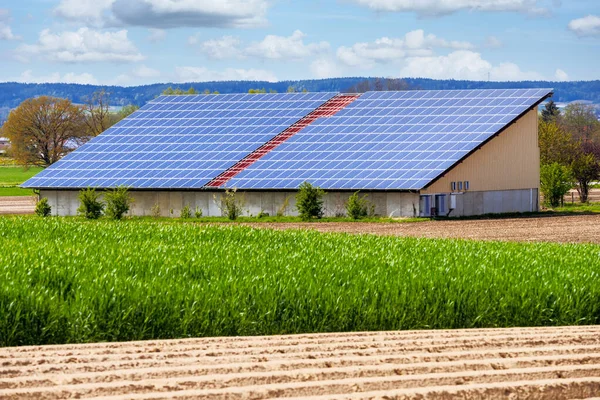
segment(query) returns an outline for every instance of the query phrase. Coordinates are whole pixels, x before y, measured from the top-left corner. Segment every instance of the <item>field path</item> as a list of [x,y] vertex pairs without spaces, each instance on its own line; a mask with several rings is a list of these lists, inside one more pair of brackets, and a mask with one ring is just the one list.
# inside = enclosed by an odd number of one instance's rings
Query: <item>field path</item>
[[0,214],[30,214],[34,213],[37,197],[33,196],[0,196]]
[[548,216],[531,217],[488,219],[457,220],[432,221],[409,223],[379,223],[357,222],[343,223],[335,222],[291,223],[252,223],[247,225],[257,227],[279,229],[312,229],[322,232],[341,232],[357,234],[362,233],[383,235],[437,238],[460,238],[465,239],[536,242],[587,243],[593,243],[600,244],[600,214],[588,215]]
[[99,398],[106,399],[259,399],[268,398],[353,399],[380,398],[393,399],[504,399],[508,398],[547,399],[579,399],[600,397],[600,326],[581,327],[492,329],[315,334],[261,337],[240,337],[8,348],[0,348],[0,399],[28,399]]

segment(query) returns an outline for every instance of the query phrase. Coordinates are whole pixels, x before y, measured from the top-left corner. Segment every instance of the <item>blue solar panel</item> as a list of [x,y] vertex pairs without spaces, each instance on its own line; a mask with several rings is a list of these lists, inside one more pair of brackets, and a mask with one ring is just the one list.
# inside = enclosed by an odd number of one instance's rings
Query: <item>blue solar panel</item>
[[133,188],[144,188],[185,189],[200,188],[248,154],[333,97],[336,93],[286,93],[282,94],[251,94],[162,96],[149,103],[127,118],[26,182],[22,187],[45,188],[79,188],[90,187],[105,188],[123,185]]
[[492,90],[368,92],[332,117],[320,118],[269,153],[228,182],[227,186],[242,189],[295,189],[305,180],[325,189],[349,189],[416,190],[421,189],[469,153],[551,93],[551,89],[530,89],[508,90]]

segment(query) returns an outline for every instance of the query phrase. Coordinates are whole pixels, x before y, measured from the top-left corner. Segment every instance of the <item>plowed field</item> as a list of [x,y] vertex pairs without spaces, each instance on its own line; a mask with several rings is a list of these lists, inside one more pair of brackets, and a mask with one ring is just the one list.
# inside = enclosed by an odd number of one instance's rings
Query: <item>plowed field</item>
[[600,326],[553,328],[383,332],[257,337],[217,338],[119,343],[10,348],[0,349],[0,399],[52,399],[75,398],[132,399],[251,399],[274,398],[354,399],[365,398],[424,399],[580,399],[600,396]]
[[37,199],[35,197],[27,196],[0,196],[0,214],[31,214],[34,212]]
[[528,242],[592,243],[600,244],[600,214],[594,215],[550,216],[543,216],[527,218],[513,218],[462,220],[430,221],[413,223],[375,223],[361,222],[341,223],[337,222],[321,223],[256,223],[249,226],[279,229],[312,229],[325,232],[365,233],[382,235],[439,238],[457,238],[479,240],[519,241]]

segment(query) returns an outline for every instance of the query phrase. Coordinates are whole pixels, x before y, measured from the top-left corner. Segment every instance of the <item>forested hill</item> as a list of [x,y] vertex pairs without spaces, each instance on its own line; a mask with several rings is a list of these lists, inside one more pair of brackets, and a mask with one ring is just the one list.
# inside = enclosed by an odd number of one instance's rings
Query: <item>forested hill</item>
[[[170,86],[184,88],[194,87],[197,91],[201,92],[207,89],[221,93],[233,93],[246,92],[250,89],[263,89],[284,92],[291,86],[298,91],[306,90],[311,91],[345,91],[367,78],[360,77],[315,80],[283,81],[274,83],[255,81],[231,81],[169,84],[169,83],[129,87],[111,86],[100,86],[56,83],[38,84],[10,83],[0,83],[0,111],[16,107],[25,99],[42,95],[47,95],[69,98],[76,103],[82,102],[84,97],[101,88],[105,88],[111,93],[111,104],[117,106],[129,104],[134,104],[140,106],[159,95],[162,91]],[[559,102],[568,102],[578,100],[587,100],[600,105],[600,80],[592,81],[568,82],[529,81],[517,82],[501,82],[413,79],[404,79],[413,88],[432,90],[502,88],[518,88],[549,87],[555,89],[554,101]]]

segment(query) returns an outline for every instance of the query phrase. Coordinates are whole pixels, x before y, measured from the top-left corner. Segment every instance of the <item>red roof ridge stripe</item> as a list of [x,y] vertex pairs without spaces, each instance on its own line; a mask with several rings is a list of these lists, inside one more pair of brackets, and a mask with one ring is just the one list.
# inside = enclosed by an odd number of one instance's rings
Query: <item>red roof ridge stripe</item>
[[325,118],[333,116],[360,97],[360,94],[338,94],[314,110],[280,133],[251,153],[223,172],[204,186],[213,188],[222,187],[230,180],[278,146],[309,125],[319,118]]

